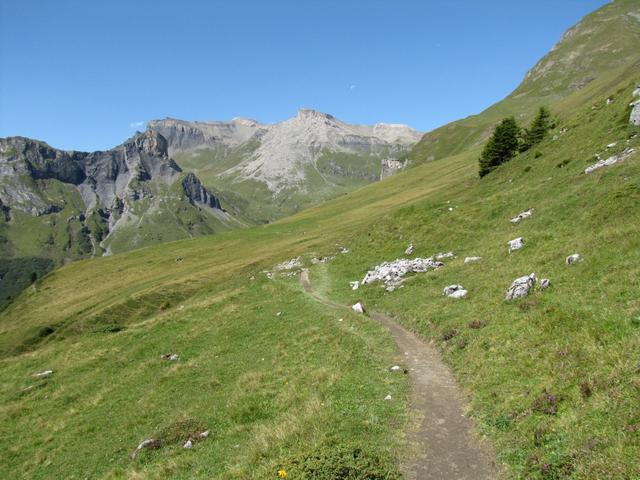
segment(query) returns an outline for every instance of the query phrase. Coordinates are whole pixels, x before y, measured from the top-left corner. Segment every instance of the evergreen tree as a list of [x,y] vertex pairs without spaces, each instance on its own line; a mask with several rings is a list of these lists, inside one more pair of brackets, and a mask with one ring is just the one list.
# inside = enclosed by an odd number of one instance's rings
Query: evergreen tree
[[481,178],[489,173],[498,166],[510,160],[517,153],[519,145],[520,128],[517,123],[514,117],[510,117],[503,120],[495,129],[487,144],[485,146],[479,160],[479,172]]
[[520,147],[520,151],[523,152],[531,148],[542,141],[548,132],[552,127],[552,120],[550,111],[544,107],[541,106],[530,128],[525,130],[523,134],[523,141]]

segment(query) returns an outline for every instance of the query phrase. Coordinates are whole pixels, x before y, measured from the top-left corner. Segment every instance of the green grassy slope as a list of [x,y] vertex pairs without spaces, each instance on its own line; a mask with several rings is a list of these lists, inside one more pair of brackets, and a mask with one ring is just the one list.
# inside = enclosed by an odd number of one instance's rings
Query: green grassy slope
[[[163,245],[110,257],[72,263],[50,274],[11,305],[0,317],[1,384],[2,438],[4,476],[34,478],[64,475],[69,478],[272,478],[282,466],[295,478],[331,478],[331,466],[348,464],[357,448],[376,472],[396,472],[403,450],[405,378],[385,373],[395,354],[386,333],[365,318],[324,310],[303,295],[295,278],[266,279],[262,271],[294,255],[333,254],[341,244],[352,250],[326,265],[311,267],[311,276],[326,294],[349,303],[361,298],[369,307],[385,311],[439,346],[466,392],[480,432],[491,439],[507,478],[638,478],[640,375],[637,353],[640,342],[640,306],[637,288],[640,278],[640,167],[638,153],[624,162],[588,175],[582,173],[597,153],[607,156],[630,146],[640,148],[639,129],[628,126],[628,110],[637,70],[631,69],[604,77],[552,107],[561,123],[548,139],[480,181],[477,177],[477,150],[434,161],[271,225]],[[389,294],[375,284],[351,292],[347,282],[361,278],[374,264],[400,257],[410,240],[420,257],[451,249],[459,256],[437,271],[414,276],[399,290]],[[514,278],[533,272],[552,279],[553,287],[520,301],[504,303],[504,292]],[[181,450],[179,443],[193,423],[216,433],[190,451]],[[155,436],[166,438],[166,446],[132,461],[127,456],[140,440]],[[441,296],[443,286],[461,282],[471,292],[466,300],[451,301]],[[514,227],[508,219],[530,206],[535,216]],[[524,235],[525,249],[508,255],[506,241]],[[577,250],[586,261],[567,268],[563,258]],[[173,350],[183,355],[177,364],[164,363],[157,357]],[[48,368],[56,370],[50,380],[33,380],[31,373]],[[465,255],[483,256],[481,263],[463,265]],[[308,473],[314,462],[325,476]],[[379,402],[388,392],[399,402]],[[484,328],[468,327],[475,320]]]
[[633,63],[640,61],[640,4],[635,0],[616,0],[584,18],[564,35],[552,51],[537,63],[513,93],[481,113],[445,125],[426,134],[408,156],[413,165],[459,153],[470,148],[477,148],[486,140],[493,128],[502,118],[512,115],[522,124],[528,123],[540,105],[551,105],[574,94],[597,79],[601,80],[616,75]]

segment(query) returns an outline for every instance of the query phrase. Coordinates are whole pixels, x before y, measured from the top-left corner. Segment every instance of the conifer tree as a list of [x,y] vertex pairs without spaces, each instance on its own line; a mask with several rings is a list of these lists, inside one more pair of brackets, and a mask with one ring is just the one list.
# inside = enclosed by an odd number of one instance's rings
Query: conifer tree
[[514,117],[508,117],[501,122],[495,129],[492,135],[483,150],[479,162],[479,175],[482,177],[488,174],[498,166],[510,160],[517,153],[519,145],[520,128],[517,123]]
[[523,133],[523,140],[519,150],[523,152],[531,148],[542,141],[548,132],[552,127],[552,120],[550,111],[544,107],[541,106],[530,128],[525,130]]

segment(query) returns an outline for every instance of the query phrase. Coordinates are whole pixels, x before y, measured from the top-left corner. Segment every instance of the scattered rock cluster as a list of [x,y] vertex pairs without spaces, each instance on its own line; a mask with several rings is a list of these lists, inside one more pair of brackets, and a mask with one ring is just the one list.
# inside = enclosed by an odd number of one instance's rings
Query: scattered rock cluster
[[292,270],[297,268],[301,268],[302,267],[302,263],[300,257],[296,257],[289,260],[283,262],[273,267],[273,270],[280,271]]
[[398,259],[392,262],[384,262],[368,271],[361,283],[363,285],[372,283],[376,281],[382,281],[386,286],[388,291],[393,291],[404,281],[403,277],[409,273],[422,273],[432,269],[438,268],[444,265],[442,262],[435,261],[431,258],[416,258],[414,259]]
[[[587,174],[604,167],[610,166],[625,160],[631,156],[635,152],[634,148],[629,147],[619,154],[614,155],[604,160],[599,160],[595,163],[585,169],[584,173]],[[640,106],[640,100],[639,103]]]

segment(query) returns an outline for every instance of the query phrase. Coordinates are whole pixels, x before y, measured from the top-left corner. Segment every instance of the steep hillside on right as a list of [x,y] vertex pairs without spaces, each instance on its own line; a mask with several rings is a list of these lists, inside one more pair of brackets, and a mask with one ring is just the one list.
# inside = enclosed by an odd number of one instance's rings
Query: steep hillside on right
[[505,117],[512,115],[520,122],[528,122],[541,105],[551,106],[583,90],[595,81],[613,77],[634,64],[637,69],[640,58],[640,3],[636,0],[616,0],[587,16],[567,31],[553,49],[528,72],[520,86],[506,98],[482,112],[443,126],[426,134],[410,153],[409,158],[414,165],[460,153],[467,150],[480,147],[489,135],[495,124]]

